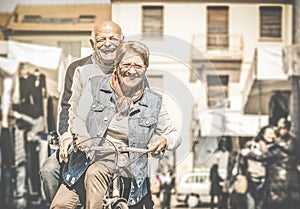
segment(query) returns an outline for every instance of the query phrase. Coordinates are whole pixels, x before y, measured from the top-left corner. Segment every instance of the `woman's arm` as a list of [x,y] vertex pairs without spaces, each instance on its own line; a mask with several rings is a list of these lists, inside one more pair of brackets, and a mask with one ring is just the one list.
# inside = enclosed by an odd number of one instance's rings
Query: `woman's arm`
[[242,153],[243,156],[250,159],[261,162],[271,162],[277,160],[280,155],[280,151],[277,144],[275,144],[269,147],[269,148],[264,150],[261,154],[255,153],[257,152],[251,151],[249,149],[249,153]]
[[148,147],[158,151],[157,153],[154,152],[155,156],[157,154],[164,149],[173,150],[177,148],[180,144],[181,142],[181,138],[180,134],[178,130],[175,126],[166,109],[165,105],[162,103],[161,109],[158,118],[158,122],[156,130],[156,134],[151,139]]

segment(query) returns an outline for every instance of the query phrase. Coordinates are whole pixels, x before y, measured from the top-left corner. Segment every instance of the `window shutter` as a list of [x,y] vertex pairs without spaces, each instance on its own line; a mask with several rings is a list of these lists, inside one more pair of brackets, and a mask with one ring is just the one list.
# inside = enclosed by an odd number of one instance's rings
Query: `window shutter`
[[282,22],[282,7],[260,7],[260,37],[263,38],[281,38]]
[[161,37],[163,33],[163,7],[161,6],[143,6],[143,27],[142,32],[144,37]]
[[207,6],[207,22],[208,20],[207,27],[207,44],[208,48],[227,48],[228,46],[228,7],[221,6],[213,7],[209,6],[208,8]]
[[228,7],[208,7],[208,11],[207,9],[208,15],[208,34],[228,34]]

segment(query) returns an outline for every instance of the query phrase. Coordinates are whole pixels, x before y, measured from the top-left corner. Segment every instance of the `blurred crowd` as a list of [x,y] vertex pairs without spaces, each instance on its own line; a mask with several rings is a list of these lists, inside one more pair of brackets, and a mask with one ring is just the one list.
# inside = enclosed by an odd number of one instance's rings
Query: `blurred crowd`
[[[278,119],[277,126],[269,125],[262,127],[256,137],[240,145],[241,149],[233,151],[233,156],[231,160],[231,165],[228,169],[229,173],[227,179],[222,179],[218,174],[217,164],[212,166],[210,175],[211,185],[211,209],[216,205],[220,209],[294,209],[299,208],[300,198],[299,194],[300,190],[299,183],[299,170],[296,169],[299,164],[298,153],[295,145],[297,142],[290,132],[291,122],[285,118]],[[215,195],[217,198],[217,203],[214,202]]]

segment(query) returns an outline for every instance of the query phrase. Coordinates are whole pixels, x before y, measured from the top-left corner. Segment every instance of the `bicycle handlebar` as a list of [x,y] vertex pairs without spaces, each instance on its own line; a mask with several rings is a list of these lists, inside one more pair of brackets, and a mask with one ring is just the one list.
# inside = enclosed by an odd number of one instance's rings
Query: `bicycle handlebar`
[[116,150],[114,147],[109,147],[97,146],[95,147],[90,147],[89,150],[92,151],[104,151],[102,152],[109,151],[113,151],[122,152],[120,153],[125,152],[131,152],[146,153],[150,153],[153,151],[149,149],[139,148],[123,146],[116,146]]
[[[150,153],[154,151],[149,149],[143,148],[130,147],[123,145],[117,145],[115,146],[96,146],[88,147],[88,150],[91,151],[98,151],[107,152],[112,151],[116,152],[116,151],[121,153],[124,152],[129,152],[146,153]],[[55,144],[49,143],[50,148],[54,150],[58,150],[59,148],[59,146],[56,142]],[[73,145],[69,148],[68,153],[69,154],[73,151],[74,147],[78,146],[74,143],[76,141],[73,141]],[[104,139],[108,141],[110,140],[106,139]],[[75,136],[74,139],[76,139]],[[58,136],[57,134],[56,137]]]

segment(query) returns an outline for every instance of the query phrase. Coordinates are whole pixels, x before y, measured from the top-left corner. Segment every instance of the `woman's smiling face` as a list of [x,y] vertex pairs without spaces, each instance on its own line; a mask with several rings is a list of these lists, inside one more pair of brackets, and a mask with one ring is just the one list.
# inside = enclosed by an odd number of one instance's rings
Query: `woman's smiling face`
[[119,65],[118,76],[120,85],[121,85],[124,94],[130,94],[131,92],[135,92],[138,90],[139,84],[143,81],[145,74],[146,70],[146,66],[143,61],[141,57],[134,53],[128,52],[127,52],[122,59]]

